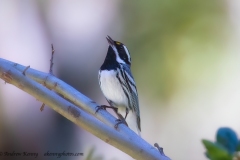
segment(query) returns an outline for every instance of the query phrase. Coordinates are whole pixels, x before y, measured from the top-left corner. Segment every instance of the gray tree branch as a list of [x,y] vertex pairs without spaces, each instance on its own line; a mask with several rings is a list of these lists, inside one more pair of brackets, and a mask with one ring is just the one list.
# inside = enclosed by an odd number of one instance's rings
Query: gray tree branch
[[51,74],[38,71],[19,64],[15,63],[2,59],[0,59],[0,78],[6,82],[13,85],[35,97],[37,99],[47,105],[51,108],[71,121],[104,141],[128,154],[135,159],[142,160],[171,160],[162,153],[161,153],[155,148],[140,137],[134,132],[126,126],[122,124],[118,125],[118,130],[114,129],[114,125],[116,124],[116,118],[109,113],[105,110],[99,110],[96,114],[95,111],[98,104],[84,95],[79,92],[75,89],[64,82],[60,80]]

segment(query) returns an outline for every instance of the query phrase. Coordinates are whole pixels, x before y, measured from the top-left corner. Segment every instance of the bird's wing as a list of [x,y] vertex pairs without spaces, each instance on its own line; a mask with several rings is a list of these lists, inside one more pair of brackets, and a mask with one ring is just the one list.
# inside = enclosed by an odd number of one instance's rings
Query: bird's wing
[[[125,95],[129,96],[128,97],[129,110],[131,108],[136,115],[137,119],[137,124],[139,129],[141,130],[140,123],[140,112],[139,107],[138,94],[134,79],[131,72],[130,67],[125,65],[121,65],[120,73],[124,80],[120,80],[123,84],[123,89],[125,93],[130,93]],[[125,90],[126,89],[128,90]]]

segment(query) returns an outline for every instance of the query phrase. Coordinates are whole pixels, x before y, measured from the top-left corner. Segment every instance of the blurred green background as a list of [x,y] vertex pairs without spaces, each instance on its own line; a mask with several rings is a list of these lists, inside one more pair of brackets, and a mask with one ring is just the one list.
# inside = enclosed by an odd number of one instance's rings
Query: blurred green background
[[222,50],[227,40],[229,26],[227,17],[226,8],[224,8],[224,1],[190,1],[186,0],[180,1],[154,1],[150,3],[143,0],[138,2],[126,3],[120,8],[125,11],[122,16],[127,18],[123,28],[127,31],[124,36],[134,50],[133,54],[136,65],[133,68],[139,78],[142,85],[149,89],[152,95],[150,96],[156,96],[165,102],[171,99],[171,97],[179,87],[186,87],[191,87],[191,85],[196,85],[196,81],[203,78],[203,74],[210,68],[217,64],[223,53]]
[[[149,1],[141,0],[137,1],[83,0],[52,0],[46,1],[34,0],[2,0],[0,4],[0,54],[2,58],[43,71],[48,72],[51,53],[51,43],[55,47],[54,68],[54,74],[100,104],[107,104],[98,85],[98,70],[106,56],[108,44],[105,38],[108,34],[114,39],[124,43],[129,48],[132,59],[132,70],[139,91],[142,126],[142,137],[152,144],[156,142],[163,148],[166,155],[173,159],[183,160],[190,159],[200,160],[207,159],[204,155],[204,147],[200,141],[204,138],[214,140],[215,131],[222,126],[232,127],[239,135],[240,107],[240,58],[239,54],[240,28],[239,20],[240,14],[240,3],[236,0],[222,1],[224,0],[200,1],[195,0],[169,1]],[[63,152],[84,153],[83,157],[61,157],[70,160],[81,159],[104,159],[108,160],[133,159],[127,155],[108,145],[70,122],[47,107],[40,113],[41,103],[29,95],[10,85],[5,85],[3,81],[0,85],[0,151],[14,152],[39,152],[37,159],[58,159],[54,157],[43,156],[45,152]],[[26,159],[26,157],[0,157],[6,159]]]

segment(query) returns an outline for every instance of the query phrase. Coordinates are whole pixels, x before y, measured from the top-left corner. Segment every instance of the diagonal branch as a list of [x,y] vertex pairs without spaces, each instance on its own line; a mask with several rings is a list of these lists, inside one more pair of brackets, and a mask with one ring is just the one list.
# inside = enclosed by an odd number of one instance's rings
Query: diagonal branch
[[[125,125],[119,125],[118,130],[115,130],[114,127],[116,118],[106,111],[105,110],[101,110],[95,114],[95,110],[98,105],[93,101],[62,81],[50,74],[41,72],[33,69],[29,68],[25,70],[26,67],[0,58],[0,77],[6,82],[14,85],[24,91],[30,94],[42,102],[74,123],[98,137],[107,143],[112,145],[133,157],[134,159],[144,160],[148,159],[153,160],[171,160],[163,154],[160,154],[158,150],[137,135]],[[59,96],[62,95],[63,97]]]

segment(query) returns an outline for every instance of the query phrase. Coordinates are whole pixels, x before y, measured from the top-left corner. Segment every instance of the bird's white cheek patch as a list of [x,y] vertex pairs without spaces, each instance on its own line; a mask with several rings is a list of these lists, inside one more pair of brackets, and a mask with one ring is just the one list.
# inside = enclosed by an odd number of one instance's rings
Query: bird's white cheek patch
[[[116,59],[118,63],[127,64],[119,57],[119,55],[117,55],[117,58]],[[118,54],[118,53],[117,53]]]
[[119,54],[115,46],[112,46],[113,49],[116,56],[116,61],[119,63],[127,64],[119,57]]
[[124,49],[128,57],[128,61],[131,63],[131,59],[130,54],[126,46],[124,44]]

